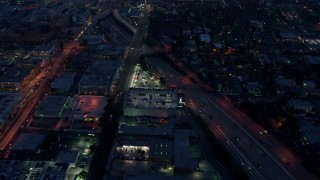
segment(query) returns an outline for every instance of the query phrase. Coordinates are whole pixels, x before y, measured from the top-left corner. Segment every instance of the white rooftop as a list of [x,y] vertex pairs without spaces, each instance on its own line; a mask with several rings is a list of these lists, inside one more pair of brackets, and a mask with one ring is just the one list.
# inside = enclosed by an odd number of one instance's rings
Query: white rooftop
[[125,145],[128,146],[145,146],[149,147],[149,158],[152,159],[164,159],[168,160],[173,158],[173,143],[172,139],[168,138],[161,137],[157,137],[132,135],[131,137],[123,136],[120,137],[120,141],[118,145],[119,146]]
[[169,89],[152,89],[134,88],[130,88],[126,96],[125,107],[146,108],[144,109],[173,109],[178,107],[178,102],[177,93],[175,90]]

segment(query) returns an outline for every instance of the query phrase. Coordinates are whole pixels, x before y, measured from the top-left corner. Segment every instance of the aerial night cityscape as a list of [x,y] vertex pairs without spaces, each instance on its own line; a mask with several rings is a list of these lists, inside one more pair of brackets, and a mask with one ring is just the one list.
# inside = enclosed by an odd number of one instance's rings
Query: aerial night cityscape
[[320,0],[0,0],[0,180],[198,180],[320,180]]

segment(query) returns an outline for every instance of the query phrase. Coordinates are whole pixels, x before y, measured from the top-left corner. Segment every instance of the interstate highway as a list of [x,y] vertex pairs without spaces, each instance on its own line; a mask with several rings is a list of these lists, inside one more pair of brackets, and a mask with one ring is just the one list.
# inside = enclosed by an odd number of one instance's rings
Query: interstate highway
[[[165,76],[166,78],[167,84],[174,86],[182,90],[186,96],[190,98],[190,102],[189,107],[203,117],[204,120],[213,132],[225,145],[239,162],[241,164],[246,168],[246,170],[252,179],[260,179],[264,176],[264,179],[298,179],[308,177],[308,179],[315,179],[312,175],[305,170],[298,162],[297,158],[284,146],[279,143],[275,138],[268,134],[260,135],[262,128],[238,110],[230,103],[226,103],[226,99],[214,95],[203,90],[204,86],[198,78],[191,75],[194,73],[187,72],[187,76],[194,78],[194,82],[190,81],[190,78],[185,77],[178,73],[169,65],[159,59],[151,59],[147,62],[152,66],[153,71],[159,76]],[[266,142],[270,142],[273,144],[271,147],[262,145],[260,141],[261,137]],[[290,160],[290,165],[286,164],[282,159]]]

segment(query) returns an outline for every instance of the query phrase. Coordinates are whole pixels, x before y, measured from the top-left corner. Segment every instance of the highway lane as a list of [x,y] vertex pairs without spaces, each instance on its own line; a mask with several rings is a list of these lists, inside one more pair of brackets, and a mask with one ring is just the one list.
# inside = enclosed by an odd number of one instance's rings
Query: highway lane
[[[178,80],[186,78],[172,69],[169,65],[160,62],[149,63],[155,67],[152,69],[161,69],[161,73],[158,71],[159,76],[163,75],[167,75],[166,79],[169,84],[173,84],[179,88],[184,91],[187,97],[192,97],[193,99],[202,110],[203,112],[203,109],[218,121],[221,123],[221,127],[228,129],[228,134],[229,142],[231,141],[237,145],[238,151],[242,151],[248,158],[252,160],[255,167],[262,165],[261,166],[260,171],[265,177],[272,176],[273,179],[294,179],[287,170],[283,168],[282,164],[275,160],[272,155],[265,152],[264,147],[259,147],[261,146],[259,142],[253,140],[250,134],[249,134],[242,129],[237,126],[239,130],[235,130],[234,120],[230,117],[219,107],[209,98],[206,96],[206,92],[202,90],[200,85],[201,85],[201,81],[198,85],[196,83],[190,84],[184,84],[185,81]],[[239,143],[236,139],[236,137],[247,142],[253,146],[259,148],[251,148],[245,143]],[[262,176],[258,174],[255,176],[259,177]],[[170,75],[172,75],[173,79]],[[244,153],[249,152],[246,154]]]
[[[259,142],[254,138],[252,138],[251,134],[248,133],[241,125],[237,124],[237,122],[235,118],[230,118],[228,114],[223,113],[223,109],[222,109],[214,103],[211,99],[206,97],[205,94],[206,93],[201,93],[201,95],[203,98],[207,98],[206,101],[212,106],[216,106],[215,108],[210,108],[210,111],[212,109],[216,110],[212,113],[217,116],[217,118],[221,119],[222,122],[231,129],[233,129],[233,132],[240,136],[242,134],[244,135],[241,137],[237,137],[240,139],[245,140],[250,142],[250,144],[254,144],[255,145],[251,147],[255,147],[256,151],[261,155],[261,154],[265,154],[269,155],[265,157],[269,157],[274,160],[274,162],[280,166],[280,167],[284,167],[273,157],[274,156],[265,150],[263,146],[261,146],[260,142]],[[282,168],[283,171],[286,171],[286,169]],[[247,150],[251,149],[253,148],[249,148]],[[204,103],[200,103],[199,105],[202,104]],[[262,159],[266,160],[265,158]],[[248,137],[247,138],[247,139],[244,138]]]
[[229,140],[230,139],[231,139],[229,134],[225,132],[224,132],[223,128],[221,128],[219,123],[216,121],[210,121],[210,117],[212,119],[208,114],[203,112],[200,110],[199,106],[194,103],[191,100],[188,106],[188,107],[192,109],[193,111],[197,112],[201,111],[201,112],[196,114],[200,115],[204,119],[209,126],[210,130],[215,133],[216,138],[223,142],[226,142],[226,147],[231,153],[234,157],[234,158],[238,160],[238,164],[240,164],[244,166],[244,170],[253,177],[259,179],[265,179],[265,176],[258,172],[256,172],[256,167],[248,157],[243,152],[236,150],[238,149],[235,144],[235,143]]
[[[242,130],[239,129],[235,124],[228,121],[218,112],[212,112],[210,106],[206,106],[202,107],[201,106],[203,102],[209,104],[210,102],[201,98],[193,99],[192,97],[192,102],[193,108],[197,113],[199,109],[199,112],[206,122],[211,129],[216,129],[215,127],[219,126],[218,131],[213,131],[215,134],[220,131],[223,134],[225,142],[226,146],[233,146],[235,154],[241,154],[241,156],[237,156],[240,162],[245,158],[247,160],[245,164],[252,164],[246,168],[251,171],[248,172],[254,176],[251,177],[263,177],[267,179],[289,179],[285,176],[281,177],[283,171],[276,171],[281,168],[275,169],[271,165],[274,163],[269,161],[272,160],[261,154],[263,152],[259,148],[254,145],[250,146],[249,140],[247,138],[246,134],[243,134]],[[227,131],[224,127],[229,126],[232,131]],[[270,174],[268,174],[273,171],[273,175],[277,174],[275,177]],[[227,126],[226,123],[230,123]],[[220,122],[219,124],[216,122]]]
[[[210,118],[207,118],[207,124],[212,125],[211,121],[216,122],[220,122],[220,131],[222,128],[224,133],[228,139],[228,143],[233,143],[237,149],[239,154],[240,152],[244,155],[249,159],[253,166],[250,166],[250,169],[259,168],[256,173],[256,176],[262,176],[268,179],[289,179],[286,174],[283,173],[284,169],[279,168],[275,166],[273,159],[268,156],[257,146],[251,140],[243,130],[239,128],[240,127],[234,124],[234,123],[229,121],[224,115],[217,111],[213,112],[211,107],[209,105],[201,108],[202,114],[207,114],[206,117],[210,116]],[[193,99],[193,101],[197,107],[202,107],[200,106],[204,104],[201,101]],[[209,100],[207,103],[208,104],[212,103]],[[196,94],[192,95],[189,93],[194,98]],[[228,131],[228,129],[232,129],[232,131]]]
[[[253,137],[259,141],[258,145],[263,145],[262,149],[264,149],[268,153],[270,152],[275,159],[276,162],[280,162],[282,166],[283,166],[295,177],[305,177],[309,179],[315,179],[315,177],[304,169],[301,165],[301,162],[297,156],[288,148],[283,145],[274,137],[270,134],[262,133],[262,135],[259,133],[264,131],[264,129],[256,123],[254,122],[246,115],[234,106],[228,98],[213,94],[214,93],[209,93],[205,91],[201,91],[201,94],[206,94],[206,98],[213,100],[217,107],[232,119],[238,123],[239,123],[240,127],[245,127],[245,131]],[[178,66],[183,69],[187,74],[187,78],[192,77],[197,82],[199,86],[201,86],[205,89],[212,90],[207,86],[203,85],[200,79],[188,68],[183,65],[183,63],[178,63]]]
[[[287,170],[296,177],[305,177],[309,179],[315,179],[315,177],[304,169],[301,165],[301,161],[290,149],[286,147],[282,144],[274,137],[270,134],[262,133],[262,135],[259,133],[265,131],[262,127],[253,121],[245,114],[235,107],[229,99],[225,97],[202,91],[202,93],[205,93],[208,98],[214,101],[214,102],[220,110],[222,110],[232,119],[233,119],[243,127],[245,127],[246,131],[252,136],[259,141],[259,144],[262,144],[264,149],[272,154],[278,161],[284,165]],[[196,74],[183,64],[183,63],[179,61],[175,63],[179,66],[179,67],[185,71],[187,75],[185,78],[193,78],[197,82],[199,86],[210,91],[214,91],[213,89],[203,84]]]
[[[305,174],[305,170],[301,167],[300,162],[300,160],[288,149],[282,146],[280,142],[276,140],[269,134],[264,132],[265,129],[262,128],[256,124],[251,124],[253,125],[247,128],[262,142],[266,149],[268,149],[275,153],[278,158],[282,161],[282,163],[287,165],[290,170],[295,176],[300,177],[306,177],[309,179],[313,177],[307,175],[309,174]],[[226,99],[223,99],[217,102],[221,107],[225,107],[226,111],[231,115],[238,120],[238,123],[242,125],[249,122],[250,120],[246,115],[237,109]],[[233,111],[233,113],[228,112],[229,111]],[[264,133],[259,133],[262,132]]]
[[[186,113],[182,118],[183,119],[187,119],[196,135],[198,142],[200,146],[201,151],[202,151],[205,158],[213,168],[214,169],[216,174],[222,178],[220,179],[232,179],[230,172],[219,162],[213,153],[213,152],[217,151],[209,144],[210,139],[207,137],[205,135],[202,128],[201,128],[199,124],[191,113],[184,110],[180,110],[183,111]],[[201,172],[201,167],[200,170]]]
[[[264,132],[264,129],[255,123],[248,117],[242,112],[233,106],[228,99],[219,99],[215,97],[211,94],[207,94],[207,98],[208,97],[213,100],[216,105],[224,109],[225,113],[231,116],[231,118],[236,120],[240,127],[246,127],[247,131],[256,139],[258,139],[260,145],[269,152],[272,152],[277,159],[279,161],[287,168],[294,177],[305,177],[309,179],[315,179],[315,177],[306,171],[300,164],[300,160],[289,149],[285,147],[270,134],[262,133],[262,136],[259,132]],[[246,125],[250,124],[250,126]]]

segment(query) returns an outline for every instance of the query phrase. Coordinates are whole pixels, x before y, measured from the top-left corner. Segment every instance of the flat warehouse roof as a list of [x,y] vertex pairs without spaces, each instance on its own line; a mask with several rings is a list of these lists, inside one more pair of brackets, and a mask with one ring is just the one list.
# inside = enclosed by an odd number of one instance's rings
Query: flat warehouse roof
[[68,100],[68,96],[59,96],[47,95],[40,104],[35,113],[35,115],[40,116],[58,116],[65,104]]
[[0,95],[0,122],[3,122],[7,120],[7,119],[11,114],[14,110],[15,107],[21,102],[23,95],[19,93],[1,92]]
[[37,134],[23,133],[18,137],[17,141],[14,144],[12,148],[12,149],[17,150],[36,150],[40,145],[44,139],[46,135],[42,134]]
[[96,60],[92,62],[92,63],[88,68],[84,74],[79,84],[79,86],[103,86],[107,87],[110,86],[117,71],[121,64],[121,61],[117,60]]
[[159,109],[164,109],[177,108],[178,106],[178,102],[177,93],[175,90],[169,89],[151,89],[135,88],[131,88],[127,94],[126,98],[125,107],[147,108],[154,109],[154,108]]
[[82,95],[80,96],[76,96],[73,101],[72,106],[72,110],[73,108],[72,114],[88,114],[88,116],[102,116],[104,109],[107,104],[107,97],[103,96],[94,96]]

